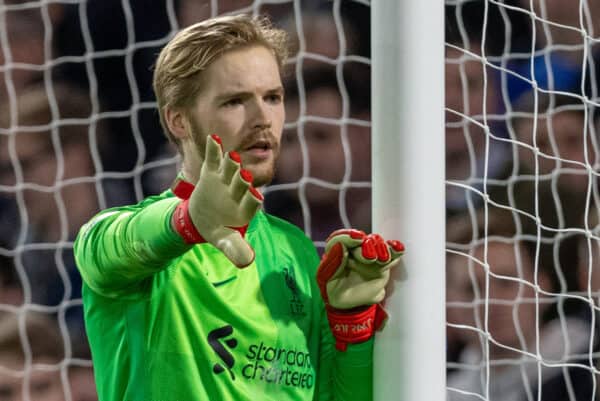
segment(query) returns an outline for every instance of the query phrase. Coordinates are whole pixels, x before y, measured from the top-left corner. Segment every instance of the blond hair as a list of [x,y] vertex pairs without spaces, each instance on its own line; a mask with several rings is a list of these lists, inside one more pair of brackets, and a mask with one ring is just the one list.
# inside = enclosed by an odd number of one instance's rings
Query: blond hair
[[185,112],[190,107],[201,91],[202,85],[201,74],[213,62],[224,53],[247,46],[260,45],[265,47],[272,52],[281,70],[286,60],[288,52],[287,45],[287,34],[282,30],[274,28],[266,17],[253,17],[243,14],[234,16],[223,16],[203,21],[190,26],[177,33],[161,51],[156,62],[153,79],[153,87],[157,99],[160,121],[166,135],[178,148],[181,154],[180,142],[170,131],[165,120],[164,113],[167,108],[181,109]]

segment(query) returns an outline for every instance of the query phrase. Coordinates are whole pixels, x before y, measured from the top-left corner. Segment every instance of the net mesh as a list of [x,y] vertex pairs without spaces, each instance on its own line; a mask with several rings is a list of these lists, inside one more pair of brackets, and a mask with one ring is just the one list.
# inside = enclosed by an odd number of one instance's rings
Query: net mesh
[[82,319],[81,281],[73,260],[73,242],[79,227],[101,209],[136,202],[169,187],[181,162],[173,146],[166,141],[160,129],[151,83],[153,63],[161,47],[182,27],[215,15],[240,12],[269,15],[274,24],[287,30],[294,47],[284,75],[288,104],[282,151],[275,181],[264,189],[267,210],[300,225],[321,249],[326,235],[335,228],[352,226],[369,230],[370,217],[369,5],[369,1],[229,0],[143,2],[62,0],[58,1],[0,0],[0,399],[20,396],[27,400],[46,398],[85,401],[97,399],[93,383],[91,358]]
[[[277,179],[265,189],[267,210],[300,225],[322,250],[327,233],[338,227],[370,228],[369,1],[166,1],[156,5],[125,1],[4,1],[0,2],[0,280],[0,391],[23,393],[26,399],[37,399],[42,387],[69,401],[95,399],[89,383],[92,366],[82,321],[81,282],[73,263],[73,237],[82,223],[103,208],[139,201],[168,187],[180,160],[161,134],[151,84],[151,67],[159,50],[180,27],[226,12],[268,13],[276,24],[290,32],[294,48],[284,76],[288,109]],[[554,0],[446,1],[446,95],[448,398],[452,400],[593,400],[597,395],[597,350],[596,317],[600,287],[598,218],[597,57],[599,6],[593,1],[566,2]]]
[[448,400],[593,400],[597,395],[597,349],[596,316],[598,308],[598,190],[597,186],[598,154],[597,127],[598,5],[590,1],[566,2],[547,0],[524,1],[446,1],[446,76],[447,276]]

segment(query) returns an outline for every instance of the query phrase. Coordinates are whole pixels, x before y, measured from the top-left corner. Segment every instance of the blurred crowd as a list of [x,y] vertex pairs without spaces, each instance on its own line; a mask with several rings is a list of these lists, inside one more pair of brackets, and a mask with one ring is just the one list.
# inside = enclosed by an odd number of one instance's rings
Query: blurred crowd
[[494,4],[470,1],[446,5],[446,142],[447,234],[446,283],[448,400],[597,400],[598,347],[597,312],[600,292],[598,218],[598,103],[600,50],[596,44],[600,23],[600,2],[581,2],[582,8],[561,0],[517,0]]
[[77,2],[0,1],[0,401],[34,400],[39,401],[96,401],[92,364],[82,316],[81,280],[73,260],[72,245],[80,226],[103,208],[135,202],[170,188],[178,168],[179,158],[161,130],[152,92],[152,68],[159,50],[178,29],[213,16],[237,11],[268,15],[276,25],[290,32],[291,56],[284,75],[288,110],[277,179],[265,190],[267,210],[299,224],[319,245],[333,229],[349,225],[368,230],[370,219],[370,167],[369,6],[351,0],[335,5],[329,1],[265,2],[246,0],[168,0],[158,2],[95,0]]
[[[102,0],[82,2],[35,2],[0,0],[0,400],[21,400],[27,392],[32,400],[95,401],[91,360],[82,319],[81,280],[73,261],[72,243],[80,226],[102,208],[134,202],[169,188],[180,159],[161,131],[151,86],[152,68],[157,53],[175,30],[212,16],[237,11],[265,14],[289,32],[293,50],[283,78],[286,89],[286,121],[275,181],[265,190],[265,209],[302,227],[321,250],[328,233],[343,226],[370,231],[371,211],[369,8],[364,2],[308,0],[284,2],[238,0],[201,1],[183,0],[154,2]],[[596,396],[597,337],[596,310],[600,293],[598,159],[599,50],[595,38],[600,28],[600,2],[584,1],[581,8],[563,0],[509,0],[499,3],[470,0],[446,2],[446,83],[447,347],[449,400],[593,400]]]

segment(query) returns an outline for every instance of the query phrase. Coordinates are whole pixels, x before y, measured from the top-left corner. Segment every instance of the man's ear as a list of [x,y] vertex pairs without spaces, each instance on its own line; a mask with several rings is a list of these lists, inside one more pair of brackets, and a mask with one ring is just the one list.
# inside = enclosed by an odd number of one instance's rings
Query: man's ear
[[181,139],[186,138],[189,134],[188,123],[187,119],[185,115],[181,110],[177,109],[165,108],[165,120],[168,127],[170,131],[176,138]]

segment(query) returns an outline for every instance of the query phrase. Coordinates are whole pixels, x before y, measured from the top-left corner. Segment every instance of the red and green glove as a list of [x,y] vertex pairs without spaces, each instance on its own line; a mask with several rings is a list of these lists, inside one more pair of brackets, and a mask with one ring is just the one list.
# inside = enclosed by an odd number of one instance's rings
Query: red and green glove
[[199,178],[189,198],[184,200],[177,206],[173,215],[173,223],[176,230],[184,239],[188,243],[197,243],[208,242],[220,249],[233,264],[240,268],[250,265],[254,260],[255,256],[254,251],[244,238],[245,231],[249,222],[261,206],[263,199],[262,195],[252,186],[252,176],[250,172],[241,168],[241,157],[233,151],[224,156],[220,138],[215,135],[207,137],[204,161],[202,165]]
[[385,298],[385,287],[389,279],[391,268],[399,263],[399,258],[404,252],[404,246],[401,242],[394,240],[385,241],[382,237],[376,234],[368,235],[361,231],[350,229],[342,229],[332,233],[327,240],[325,251],[317,272],[317,280],[321,294],[325,302],[330,328],[336,340],[336,348],[343,351],[347,349],[347,344],[364,342],[373,336],[374,332],[380,329],[388,317],[380,303]]

